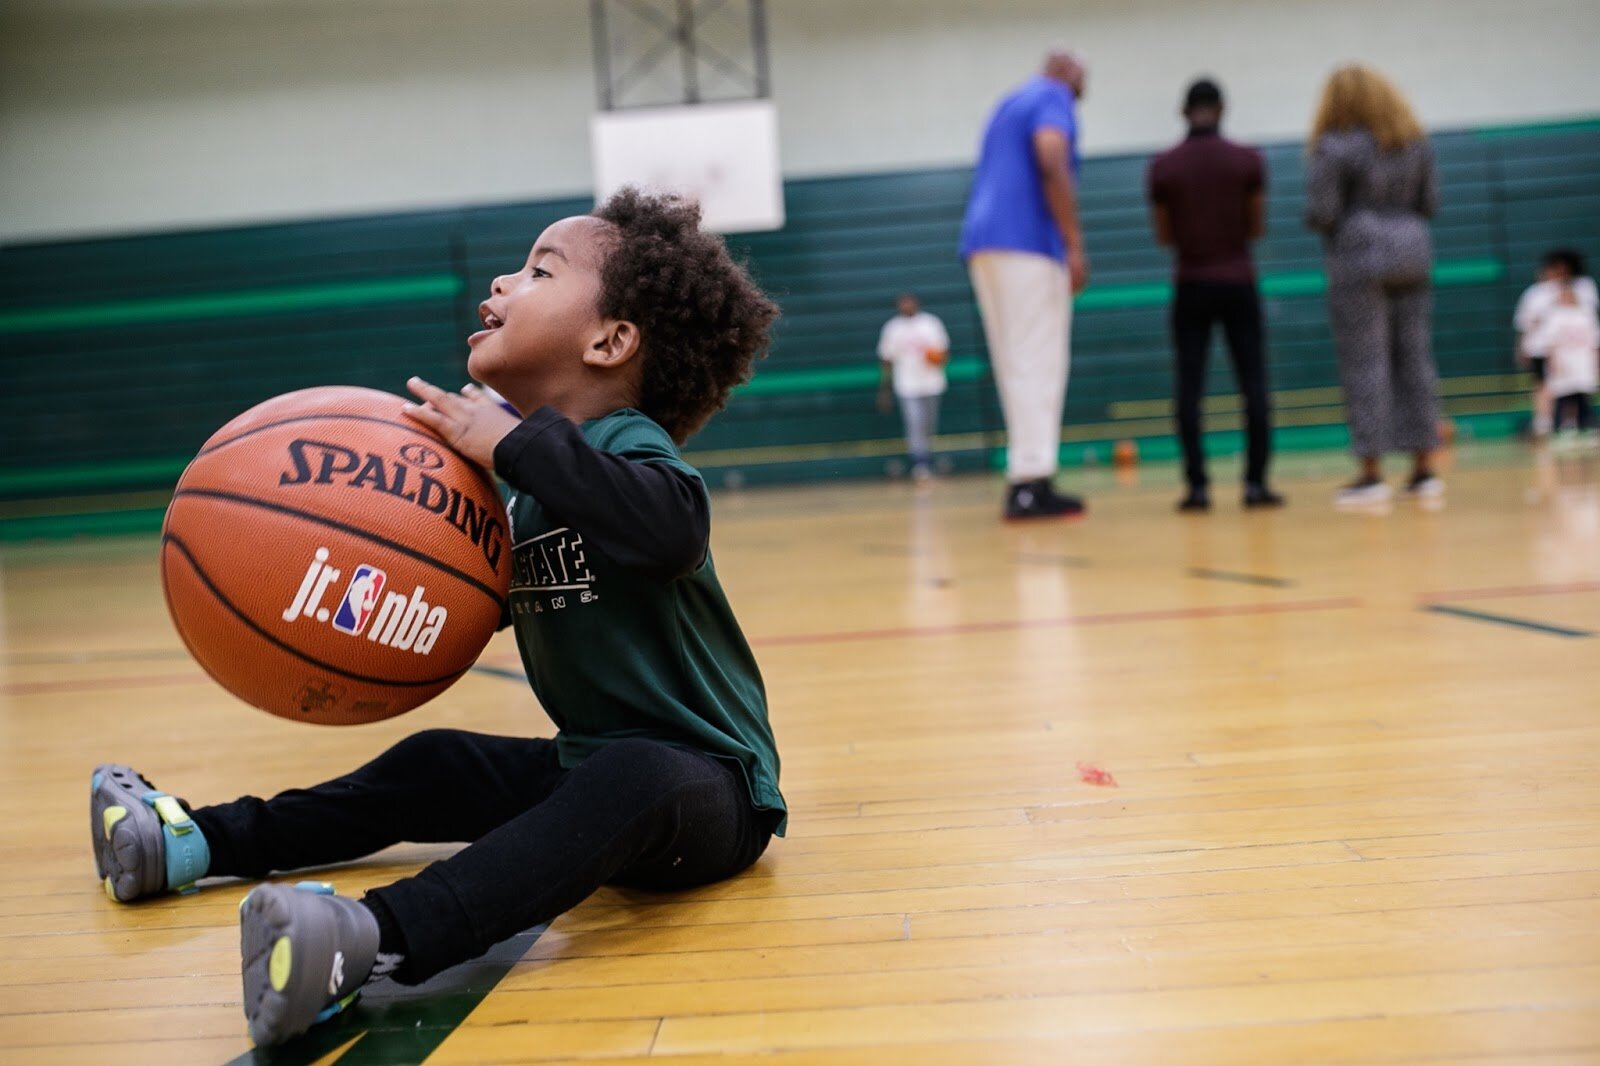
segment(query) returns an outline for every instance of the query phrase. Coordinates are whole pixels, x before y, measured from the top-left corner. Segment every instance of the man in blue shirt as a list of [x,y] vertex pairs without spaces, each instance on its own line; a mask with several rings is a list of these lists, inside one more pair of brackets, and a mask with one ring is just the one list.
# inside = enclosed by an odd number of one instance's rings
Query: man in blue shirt
[[1084,513],[1083,501],[1054,491],[1069,360],[1071,296],[1087,285],[1088,275],[1075,189],[1079,160],[1078,129],[1075,108],[1084,91],[1087,70],[1077,54],[1060,50],[1049,53],[1042,71],[1001,100],[986,126],[962,232],[961,249],[979,304],[1007,428],[1009,489],[1003,516],[1009,519],[1072,517]]

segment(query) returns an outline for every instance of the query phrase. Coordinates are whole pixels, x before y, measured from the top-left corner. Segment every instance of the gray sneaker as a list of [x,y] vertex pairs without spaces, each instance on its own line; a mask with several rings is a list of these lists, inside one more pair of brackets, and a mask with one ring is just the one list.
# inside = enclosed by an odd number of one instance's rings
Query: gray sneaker
[[176,799],[160,791],[130,766],[104,763],[96,768],[91,777],[91,837],[97,872],[111,900],[125,902],[169,891],[195,892],[194,882],[206,874],[210,859],[208,845],[193,820]]
[[264,884],[251,891],[240,904],[241,966],[244,1009],[252,1039],[259,1048],[283,1043],[348,1007],[373,968],[379,943],[378,920],[360,902],[336,896],[330,884],[303,881],[293,887],[275,883]]

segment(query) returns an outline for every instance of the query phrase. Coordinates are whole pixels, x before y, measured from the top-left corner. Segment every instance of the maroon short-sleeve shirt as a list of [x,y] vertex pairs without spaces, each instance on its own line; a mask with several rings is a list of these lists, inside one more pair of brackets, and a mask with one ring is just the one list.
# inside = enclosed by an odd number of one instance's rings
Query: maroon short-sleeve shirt
[[1151,203],[1166,207],[1176,245],[1176,277],[1179,282],[1196,281],[1250,283],[1256,278],[1250,247],[1249,202],[1254,194],[1265,191],[1265,166],[1261,153],[1209,131],[1192,131],[1181,143],[1153,158],[1147,172],[1147,194]]

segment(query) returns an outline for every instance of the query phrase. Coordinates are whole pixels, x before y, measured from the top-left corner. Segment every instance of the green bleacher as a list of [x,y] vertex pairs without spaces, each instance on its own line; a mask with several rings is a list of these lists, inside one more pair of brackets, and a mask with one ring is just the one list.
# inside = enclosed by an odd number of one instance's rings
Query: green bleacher
[[[43,535],[92,526],[86,515],[127,510],[158,516],[161,496],[209,434],[238,412],[274,394],[319,384],[358,384],[399,392],[412,372],[445,383],[461,381],[475,309],[494,274],[518,268],[538,230],[556,218],[588,209],[587,200],[571,200],[0,247],[0,354],[11,393],[0,471],[0,510],[8,537]],[[900,453],[898,417],[875,411],[875,340],[899,290],[914,289],[951,330],[953,385],[943,410],[942,445],[959,467],[992,466],[1002,439],[976,308],[955,249],[969,170],[953,168],[787,182],[787,228],[732,240],[785,309],[773,351],[754,379],[687,449],[715,484],[880,474]],[[1442,132],[1434,140],[1443,182],[1437,244],[1435,340],[1448,411],[1481,436],[1511,432],[1526,404],[1510,355],[1510,312],[1543,249],[1571,244],[1600,260],[1600,119],[1555,125]],[[1106,455],[1111,440],[1141,439],[1148,454],[1171,454],[1166,255],[1150,239],[1143,196],[1144,156],[1086,160],[1081,195],[1094,281],[1077,303],[1064,452],[1069,463]],[[1318,243],[1302,226],[1302,147],[1270,145],[1269,233],[1259,249],[1280,445],[1339,443],[1342,419],[1323,302]],[[1226,359],[1213,360],[1210,427],[1225,439],[1236,426]],[[135,528],[141,519],[126,516],[109,525]]]

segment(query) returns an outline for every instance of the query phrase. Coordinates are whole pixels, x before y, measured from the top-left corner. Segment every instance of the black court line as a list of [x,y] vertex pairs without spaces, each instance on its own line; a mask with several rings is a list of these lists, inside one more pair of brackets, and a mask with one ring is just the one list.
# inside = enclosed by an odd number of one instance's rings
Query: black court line
[[230,1060],[223,1066],[308,1066],[345,1047],[344,1052],[329,1060],[343,1066],[384,1066],[422,1063],[441,1045],[500,982],[531,947],[547,926],[539,926],[502,942],[477,960],[452,968],[421,985],[408,988],[385,980],[363,991],[361,997],[347,1010],[288,1043],[269,1049],[251,1049]]
[[1587,638],[1597,636],[1593,631],[1570,628],[1503,615],[1440,604],[1423,605],[1423,610],[1475,620],[1495,623],[1568,638]]
[[214,583],[180,537],[167,533],[162,539],[163,547],[171,545],[187,560],[194,575],[206,588],[217,602],[256,635],[293,657],[331,674],[369,684],[398,687],[425,687],[451,683],[467,671],[458,670],[442,675],[416,680],[402,680],[364,675],[316,658],[280,639],[265,629],[228,598]]
[[1293,587],[1296,583],[1289,579],[1204,568],[1188,568],[1187,575],[1191,577],[1232,582],[1264,587],[1281,588]]
[[481,673],[508,680],[526,683],[528,679],[524,671],[486,665],[475,665],[470,668],[471,672]]
[[[427,553],[365,529],[303,509],[226,491],[194,488],[180,488],[174,492],[174,505],[179,498],[192,497],[220,500],[284,515],[345,533],[424,563],[482,592],[503,609],[505,605],[505,598],[489,585]],[[494,512],[485,511],[486,523]]]

